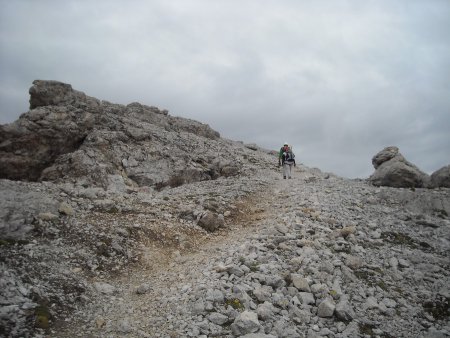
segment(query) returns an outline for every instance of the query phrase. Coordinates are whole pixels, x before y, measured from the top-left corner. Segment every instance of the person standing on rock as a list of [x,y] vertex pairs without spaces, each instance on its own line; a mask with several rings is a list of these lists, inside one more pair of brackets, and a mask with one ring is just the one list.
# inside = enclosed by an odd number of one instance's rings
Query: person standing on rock
[[279,153],[279,166],[283,165],[283,177],[284,179],[288,178],[290,179],[293,177],[291,176],[292,170],[292,166],[296,166],[295,160],[295,156],[288,144],[289,143],[285,142]]

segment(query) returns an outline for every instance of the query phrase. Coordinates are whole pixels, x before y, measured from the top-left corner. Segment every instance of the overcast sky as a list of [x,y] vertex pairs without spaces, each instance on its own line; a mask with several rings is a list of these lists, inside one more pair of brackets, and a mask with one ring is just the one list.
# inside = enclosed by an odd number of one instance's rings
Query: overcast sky
[[28,90],[34,79],[60,80],[91,96],[121,104],[136,102],[168,109],[171,115],[191,118],[207,124],[227,138],[278,150],[284,141],[292,144],[298,162],[346,177],[367,178],[373,171],[370,158],[386,146],[395,145],[406,158],[424,171],[430,173],[450,163],[450,0],[444,0],[309,0],[150,0],[142,1],[0,0],[0,124],[11,123],[28,110]]

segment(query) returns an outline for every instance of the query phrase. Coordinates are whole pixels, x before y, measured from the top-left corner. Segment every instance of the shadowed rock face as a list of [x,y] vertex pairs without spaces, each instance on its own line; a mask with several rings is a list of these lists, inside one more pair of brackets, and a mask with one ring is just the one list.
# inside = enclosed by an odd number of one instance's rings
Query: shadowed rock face
[[93,106],[100,105],[100,101],[94,98],[87,96],[83,93],[72,89],[71,85],[56,81],[51,81],[35,80],[29,91],[30,97],[30,109],[34,109],[38,107],[52,106],[57,105],[62,106],[66,106],[70,105],[75,106],[81,106],[84,104]]
[[35,80],[30,90],[30,111],[22,115],[19,120],[11,124],[0,126],[0,177],[16,180],[24,180],[35,181],[40,179],[43,170],[52,165],[59,156],[72,152],[79,148],[96,122],[96,116],[99,112],[100,103],[97,99],[91,98],[80,92],[74,91],[70,85],[55,81],[45,81]]
[[188,119],[170,116],[167,110],[161,110],[156,107],[132,103],[126,106],[98,100],[72,88],[70,84],[53,81],[35,80],[30,90],[30,110],[13,123],[0,126],[0,177],[14,180],[66,182],[76,180],[86,185],[100,186],[106,189],[113,183],[117,187],[118,181],[122,182],[122,186],[151,186],[158,189],[168,186],[178,186],[185,183],[214,179],[223,176],[231,176],[239,174],[243,164],[241,158],[247,158],[251,151],[243,146],[233,148],[230,141],[221,139],[220,134],[204,124]]
[[53,163],[60,154],[70,152],[77,148],[83,142],[83,138],[75,137],[68,141],[52,138],[45,138],[38,134],[26,134],[20,136],[16,143],[12,144],[1,144],[0,149],[5,152],[2,156],[0,166],[1,177],[6,179],[36,181],[40,178],[42,171]]

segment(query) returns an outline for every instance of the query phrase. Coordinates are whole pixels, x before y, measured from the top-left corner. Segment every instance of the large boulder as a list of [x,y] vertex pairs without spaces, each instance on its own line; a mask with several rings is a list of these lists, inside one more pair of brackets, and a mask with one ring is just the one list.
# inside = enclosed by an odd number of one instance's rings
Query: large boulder
[[429,183],[429,176],[418,168],[413,164],[407,161],[399,151],[398,147],[391,146],[385,148],[374,156],[372,159],[372,163],[376,171],[369,177],[369,181],[376,186],[387,186],[399,188],[401,187],[410,188],[416,188],[427,187]]
[[430,183],[430,187],[435,188],[439,187],[443,187],[450,188],[450,165],[448,165],[443,167],[431,174]]

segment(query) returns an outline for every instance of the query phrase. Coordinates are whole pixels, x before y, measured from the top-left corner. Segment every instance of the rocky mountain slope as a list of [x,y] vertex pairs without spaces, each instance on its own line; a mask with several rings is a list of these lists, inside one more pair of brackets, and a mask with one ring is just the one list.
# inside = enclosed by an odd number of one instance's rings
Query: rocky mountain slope
[[449,311],[450,291],[450,190],[444,187],[436,189],[376,187],[370,181],[345,179],[298,164],[292,180],[282,180],[275,153],[257,147],[224,139],[208,126],[195,121],[173,117],[166,111],[136,103],[125,106],[97,100],[56,81],[35,81],[30,91],[30,111],[13,124],[0,126],[0,254],[0,335],[10,337],[442,337],[450,335]]

